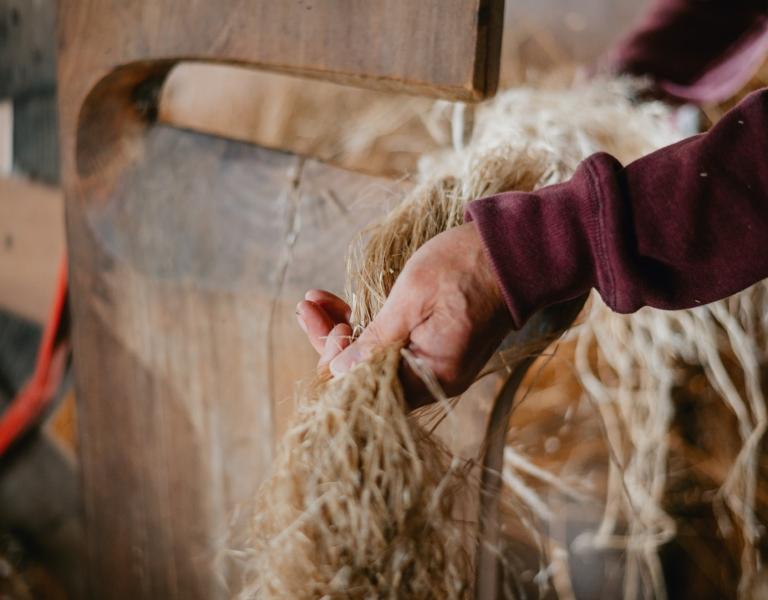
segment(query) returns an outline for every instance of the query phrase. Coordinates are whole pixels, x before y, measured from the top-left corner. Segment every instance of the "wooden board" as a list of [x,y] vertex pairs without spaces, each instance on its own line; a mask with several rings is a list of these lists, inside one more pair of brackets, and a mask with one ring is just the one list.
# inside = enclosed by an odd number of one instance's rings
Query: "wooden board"
[[78,0],[61,3],[59,12],[61,53],[58,78],[66,84],[64,121],[75,119],[67,111],[77,111],[84,95],[115,66],[149,60],[205,60],[228,62],[371,87],[386,88],[457,99],[476,99],[494,92],[498,73],[498,58],[501,41],[503,0],[389,0],[385,2],[359,2],[348,0],[232,0],[180,4],[172,0]]
[[[164,127],[150,129],[138,159],[112,181],[81,195],[69,221],[71,252],[80,442],[88,531],[90,591],[95,598],[226,598],[214,565],[227,546],[236,547],[248,521],[235,519],[237,509],[245,510],[270,462],[279,422],[288,413],[295,380],[311,375],[315,357],[295,324],[295,305],[307,287],[320,286],[340,290],[344,248],[355,232],[382,210],[392,183],[337,170],[286,154]],[[235,584],[238,577],[222,565],[222,580]]]
[[[175,68],[166,82],[160,104],[160,120],[178,126],[322,158],[348,168],[395,177],[414,172],[419,157],[450,140],[450,131],[435,130],[433,100],[304,79],[275,73],[244,69],[229,65],[188,62]],[[518,0],[507,4],[504,13],[504,30],[499,85],[505,87],[519,85],[532,77],[533,71],[571,70],[575,64],[589,64],[606,51],[646,7],[636,0]]]
[[60,262],[64,252],[63,195],[60,190],[16,178],[0,178],[0,307],[42,324],[47,319],[57,279]]

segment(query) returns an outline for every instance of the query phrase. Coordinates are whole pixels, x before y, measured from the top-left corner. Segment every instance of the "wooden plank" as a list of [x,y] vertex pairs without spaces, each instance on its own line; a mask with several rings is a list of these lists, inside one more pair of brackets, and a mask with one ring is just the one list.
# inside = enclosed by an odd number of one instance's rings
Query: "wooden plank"
[[[247,532],[247,506],[271,460],[277,422],[288,413],[296,379],[311,375],[316,358],[295,324],[295,305],[307,287],[322,286],[340,291],[344,250],[352,236],[386,207],[382,200],[399,187],[389,181],[347,172],[286,154],[157,125],[148,130],[131,163],[118,170],[105,165],[102,172],[115,178],[84,188],[69,214],[79,428],[89,555],[90,594],[94,597],[127,598],[228,598],[213,564],[226,549],[242,541],[233,532]],[[239,574],[223,567],[223,579],[236,586]],[[238,508],[244,516],[232,522]]]
[[[410,188],[410,184],[359,174],[288,154],[157,125],[148,130],[131,163],[119,170],[104,165],[104,172],[115,176],[104,184],[87,186],[69,214],[71,250],[73,302],[80,450],[87,530],[89,593],[95,598],[230,598],[221,581],[237,588],[241,574],[235,564],[220,560],[227,549],[238,548],[248,533],[249,504],[271,461],[273,450],[292,412],[296,381],[313,376],[316,356],[295,322],[295,306],[307,288],[322,287],[341,293],[345,250],[358,231],[379,217]],[[467,423],[482,426],[489,393],[486,389],[461,405]],[[475,456],[480,435],[468,429],[462,453]],[[487,377],[480,386],[495,384]]]
[[65,140],[69,138],[80,107],[95,84],[118,66],[150,60],[196,60],[226,62],[361,85],[471,101],[493,93],[496,85],[501,38],[503,0],[389,0],[385,2],[357,2],[350,0],[238,0],[186,3],[182,10],[174,0],[74,0],[60,4],[59,17],[60,45],[59,80],[67,83],[61,101]]
[[21,96],[46,91],[51,91],[55,88],[56,72],[56,47],[55,38],[56,4],[55,0],[3,0],[0,4],[0,98]]
[[[414,171],[420,155],[436,149],[437,144],[421,118],[398,127],[405,112],[426,112],[432,104],[430,100],[310,80],[227,65],[191,62],[178,65],[170,75],[163,89],[160,105],[160,119],[178,126],[317,157],[354,170],[397,176]],[[593,62],[622,34],[646,7],[635,0],[516,0],[505,7],[500,86],[517,86],[529,78],[533,69],[550,71]],[[369,146],[360,143],[361,131],[377,135],[376,143]],[[380,123],[386,123],[389,129],[376,129]],[[338,142],[345,140],[352,141],[347,147]]]
[[60,190],[16,178],[0,178],[0,306],[22,316],[41,323],[47,319],[58,275],[58,270],[65,246],[63,219],[63,195]]
[[[95,104],[120,103],[126,113],[140,105],[155,105],[165,77],[179,61],[205,61],[229,63],[332,80],[355,85],[468,100],[492,94],[497,82],[504,0],[390,0],[380,3],[345,0],[260,0],[187,3],[181,11],[174,0],[72,0],[59,5],[59,107],[62,150],[62,177],[74,182],[76,145],[85,135],[76,129],[87,98]],[[122,80],[123,88],[115,91],[115,80]]]

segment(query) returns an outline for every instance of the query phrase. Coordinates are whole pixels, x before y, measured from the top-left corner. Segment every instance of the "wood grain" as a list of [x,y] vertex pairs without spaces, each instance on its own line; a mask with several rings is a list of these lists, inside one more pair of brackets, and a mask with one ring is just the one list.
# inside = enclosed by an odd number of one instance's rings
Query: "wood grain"
[[[295,305],[307,287],[324,286],[340,291],[342,258],[347,243],[360,227],[380,213],[392,183],[335,169],[286,154],[164,127],[149,129],[139,156],[107,186],[92,187],[80,197],[83,212],[69,222],[72,247],[76,361],[80,425],[80,450],[86,495],[92,593],[97,598],[213,598],[226,596],[216,577],[215,561],[225,548],[242,542],[235,532],[245,530],[246,520],[233,520],[237,508],[245,510],[271,460],[278,419],[290,413],[290,399],[296,379],[311,375],[315,358],[295,324]],[[224,565],[223,578],[234,584],[238,577]]]
[[61,102],[64,126],[73,125],[86,94],[116,66],[152,60],[193,60],[226,62],[360,85],[471,101],[495,92],[501,39],[503,0],[388,0],[384,2],[358,2],[351,0],[234,0],[186,3],[182,9],[174,0],[75,0],[60,3],[59,16],[60,45],[59,80],[65,82]]
[[168,73],[182,59],[240,64],[374,87],[469,99],[493,91],[497,66],[500,0],[391,0],[381,3],[325,0],[195,2],[99,0],[74,0],[60,4],[60,115],[78,409],[79,449],[83,475],[89,597],[103,598],[225,598],[241,583],[237,564],[226,560],[226,551],[244,543],[249,504],[272,459],[273,445],[287,415],[296,380],[313,373],[315,357],[295,324],[295,304],[310,286],[341,291],[343,254],[351,238],[408,188],[408,184],[348,171],[288,153],[165,126],[158,122],[159,99]]
[[[117,174],[108,185],[86,185],[70,222],[72,277],[76,366],[78,388],[80,447],[87,523],[89,592],[96,598],[228,598],[222,580],[236,587],[241,575],[236,564],[222,559],[226,548],[238,548],[248,530],[248,509],[293,409],[292,398],[298,380],[312,377],[316,356],[295,323],[295,305],[309,287],[325,287],[341,293],[344,255],[349,242],[364,226],[380,217],[411,185],[355,173],[284,153],[157,125],[147,131],[135,160],[119,171],[106,163],[103,172]],[[486,405],[469,399],[461,408],[469,423],[482,424]],[[467,430],[463,455],[475,456],[480,436]]]

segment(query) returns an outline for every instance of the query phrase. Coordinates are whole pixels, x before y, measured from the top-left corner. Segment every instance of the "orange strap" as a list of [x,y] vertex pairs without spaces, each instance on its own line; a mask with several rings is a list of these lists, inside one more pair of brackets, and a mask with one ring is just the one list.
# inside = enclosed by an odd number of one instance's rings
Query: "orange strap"
[[17,395],[11,404],[0,416],[0,456],[4,453],[14,442],[38,420],[53,399],[63,377],[69,346],[68,340],[59,335],[62,324],[66,305],[68,285],[67,278],[67,261],[65,255],[61,262],[58,281],[48,322],[46,324],[38,351],[34,373]]

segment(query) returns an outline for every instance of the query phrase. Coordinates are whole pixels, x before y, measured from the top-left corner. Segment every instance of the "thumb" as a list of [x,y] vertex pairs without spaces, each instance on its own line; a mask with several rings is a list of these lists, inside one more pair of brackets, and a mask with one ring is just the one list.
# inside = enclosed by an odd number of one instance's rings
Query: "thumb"
[[331,373],[336,377],[348,371],[356,364],[370,357],[376,348],[395,343],[406,343],[410,336],[410,327],[405,315],[407,311],[397,309],[395,301],[387,300],[382,308],[373,320],[356,341],[341,352],[332,360],[329,366]]

